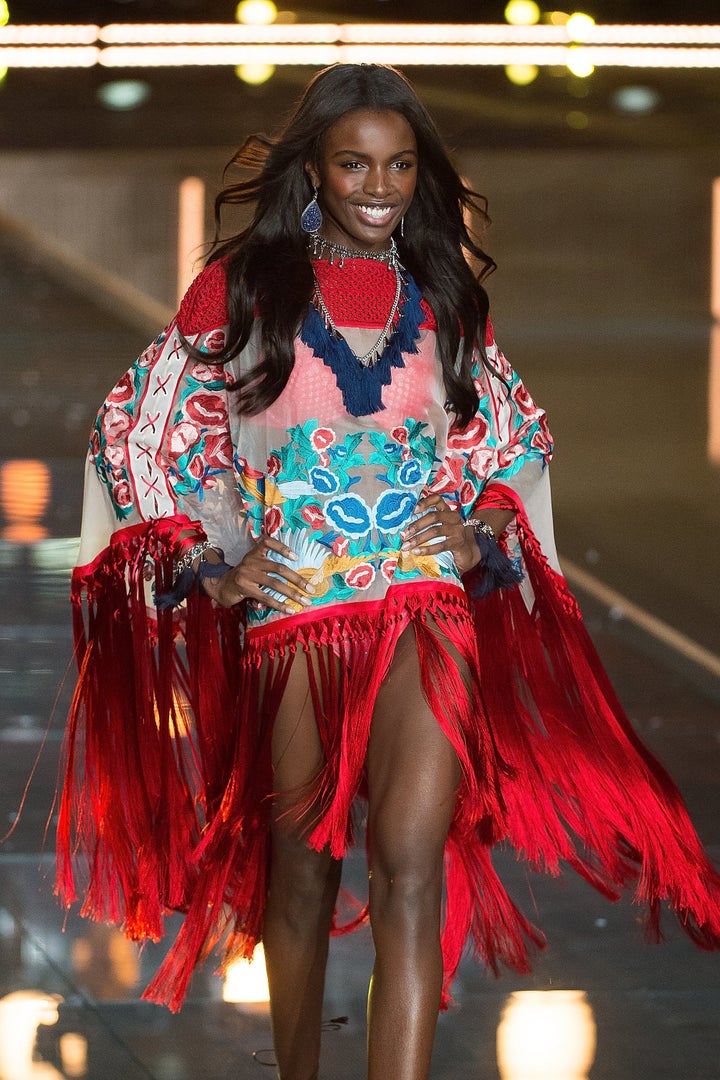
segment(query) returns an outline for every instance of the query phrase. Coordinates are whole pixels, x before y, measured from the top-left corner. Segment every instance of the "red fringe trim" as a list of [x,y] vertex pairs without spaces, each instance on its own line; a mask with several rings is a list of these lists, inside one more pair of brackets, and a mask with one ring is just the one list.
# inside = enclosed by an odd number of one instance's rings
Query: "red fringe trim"
[[[80,674],[68,724],[66,776],[58,832],[58,893],[67,905],[83,894],[83,914],[122,925],[133,939],[159,939],[168,910],[186,912],[181,932],[144,997],[180,1008],[195,965],[223,940],[223,966],[237,956],[250,957],[262,933],[267,880],[272,728],[295,654],[305,652],[326,764],[307,804],[315,814],[308,843],[341,858],[353,840],[351,807],[364,788],[364,766],[374,702],[401,633],[411,625],[416,637],[424,694],[462,764],[462,782],[446,849],[446,899],[443,928],[444,1006],[463,950],[469,944],[490,969],[529,970],[529,947],[542,945],[543,937],[514,906],[491,865],[490,848],[507,841],[536,868],[557,875],[565,861],[613,900],[627,887],[649,908],[649,928],[658,931],[660,901],[668,898],[686,932],[703,948],[720,948],[720,879],[706,856],[673,782],[636,737],[607,680],[566,584],[545,562],[514,492],[494,485],[486,502],[514,509],[536,607],[529,613],[517,589],[497,591],[470,606],[462,590],[435,584],[392,589],[383,605],[345,605],[322,618],[283,621],[244,638],[239,611],[216,608],[204,595],[192,593],[182,613],[147,611],[145,569],[149,558],[158,590],[167,588],[188,522],[183,518],[124,529],[106,552],[72,579]],[[475,683],[467,689],[450,650],[467,662]],[[364,908],[339,933],[365,920]]]

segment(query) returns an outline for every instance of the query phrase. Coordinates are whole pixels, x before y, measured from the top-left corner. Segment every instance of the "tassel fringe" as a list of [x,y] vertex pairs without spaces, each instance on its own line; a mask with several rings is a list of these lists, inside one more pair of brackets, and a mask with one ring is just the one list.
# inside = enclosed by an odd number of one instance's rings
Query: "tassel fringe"
[[[198,525],[180,518],[124,529],[92,565],[75,571],[72,593],[79,676],[68,724],[57,848],[57,892],[66,906],[83,897],[82,914],[122,926],[133,940],[160,939],[168,911],[186,913],[180,933],[144,997],[180,1009],[195,966],[219,945],[224,965],[237,956],[250,957],[262,934],[267,882],[272,728],[295,656],[304,653],[326,762],[311,792],[298,793],[296,815],[308,815],[309,844],[341,858],[353,842],[352,807],[365,792],[364,767],[374,702],[402,632],[414,628],[423,692],[460,761],[462,782],[446,848],[446,899],[442,935],[444,969],[443,1008],[450,1002],[450,985],[464,950],[469,947],[492,970],[528,971],[531,951],[545,940],[510,900],[490,861],[493,844],[509,844],[535,868],[557,876],[566,863],[612,900],[629,888],[648,913],[647,934],[659,939],[661,904],[669,902],[687,935],[702,949],[720,949],[720,879],[703,849],[674,783],[638,739],[621,709],[563,579],[547,565],[513,492],[495,484],[487,499],[516,511],[526,571],[536,599],[529,613],[517,588],[503,588],[471,601],[456,587],[395,587],[383,604],[346,604],[322,619],[284,621],[244,637],[239,609],[220,609],[194,589],[181,610],[156,610],[148,601],[148,566],[158,595],[170,591],[173,564],[189,530],[203,538]],[[369,914],[357,904],[339,934],[360,925]],[[454,655],[472,672],[472,686],[464,681]]]

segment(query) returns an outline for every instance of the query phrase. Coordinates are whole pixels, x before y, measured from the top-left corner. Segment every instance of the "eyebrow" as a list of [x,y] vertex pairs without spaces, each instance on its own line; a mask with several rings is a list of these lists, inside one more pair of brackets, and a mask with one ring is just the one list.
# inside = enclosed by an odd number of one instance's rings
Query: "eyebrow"
[[[333,155],[333,157],[348,155],[359,158],[368,158],[372,155],[352,149],[343,149],[336,151]],[[403,156],[410,156],[417,157],[417,151],[413,149],[410,148],[398,151],[390,156],[388,160]]]

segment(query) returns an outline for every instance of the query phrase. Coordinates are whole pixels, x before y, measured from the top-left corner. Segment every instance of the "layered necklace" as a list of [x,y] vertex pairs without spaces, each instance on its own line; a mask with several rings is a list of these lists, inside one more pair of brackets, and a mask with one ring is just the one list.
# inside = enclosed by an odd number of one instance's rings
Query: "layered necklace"
[[327,258],[330,264],[342,269],[346,259],[385,263],[395,276],[394,296],[387,319],[376,341],[363,356],[354,352],[332,318],[313,266],[314,287],[313,296],[301,333],[301,340],[333,371],[347,411],[353,415],[362,416],[383,410],[382,387],[390,384],[392,367],[404,367],[403,353],[417,353],[416,343],[424,313],[420,304],[421,296],[413,280],[399,262],[395,240],[391,238],[390,247],[384,251],[367,251],[348,248],[327,240],[315,232],[309,242],[308,247],[311,258]]

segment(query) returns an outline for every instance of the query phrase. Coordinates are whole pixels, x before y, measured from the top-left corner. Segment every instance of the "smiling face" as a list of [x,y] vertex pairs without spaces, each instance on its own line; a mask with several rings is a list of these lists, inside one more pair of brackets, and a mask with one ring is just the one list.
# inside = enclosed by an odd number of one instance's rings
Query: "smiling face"
[[411,126],[401,114],[394,111],[357,110],[346,114],[330,127],[324,138],[320,160],[305,166],[314,185],[319,188],[318,199],[323,215],[322,234],[325,239],[348,247],[369,250],[385,250],[393,230],[398,226],[412,199],[416,187],[418,160],[416,140]]

